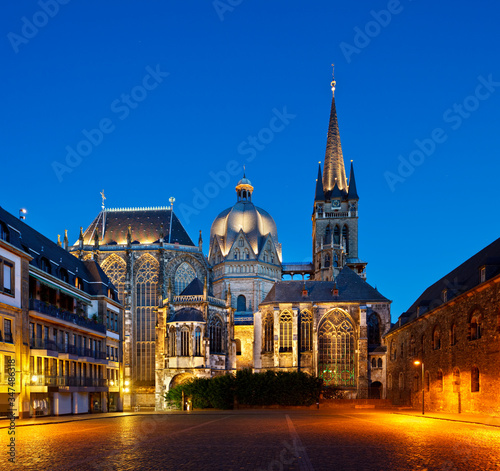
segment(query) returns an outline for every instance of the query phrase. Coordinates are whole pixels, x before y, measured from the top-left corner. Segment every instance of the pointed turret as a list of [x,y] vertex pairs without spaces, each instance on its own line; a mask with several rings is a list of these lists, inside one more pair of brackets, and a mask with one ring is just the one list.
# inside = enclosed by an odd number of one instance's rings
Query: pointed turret
[[69,243],[68,236],[68,232],[66,228],[64,232],[65,233],[63,241],[63,246],[65,250],[68,250]]
[[318,176],[316,182],[315,201],[324,201],[325,197],[323,187],[322,175],[321,170],[321,164],[319,164],[318,169]]
[[347,197],[350,200],[357,200],[359,199],[356,186],[355,177],[353,166],[353,162],[351,161],[350,173],[349,180],[349,187]]
[[203,245],[202,232],[200,229],[199,234],[199,239],[198,243],[199,251],[202,252]]
[[57,240],[57,245],[60,247],[62,247],[61,238],[60,240],[60,236],[58,233]]
[[333,189],[334,184],[336,179],[338,187],[342,191],[347,191],[347,184],[342,150],[339,132],[334,94],[336,81],[332,79],[332,101],[325,157],[323,179],[323,189],[328,192]]

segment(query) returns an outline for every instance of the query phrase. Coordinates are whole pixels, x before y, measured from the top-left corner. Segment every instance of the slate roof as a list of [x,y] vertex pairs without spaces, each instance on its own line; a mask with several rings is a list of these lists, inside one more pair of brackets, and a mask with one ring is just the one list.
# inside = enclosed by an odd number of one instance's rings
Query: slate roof
[[173,317],[168,323],[177,322],[205,322],[203,317],[203,313],[199,310],[194,308],[183,308],[177,311],[176,311]]
[[[500,274],[500,238],[489,245],[477,253],[439,280],[427,288],[410,307],[407,311],[400,316],[401,322],[401,326],[413,321],[417,318],[417,309],[420,308],[418,317],[444,304],[443,295],[443,289],[447,292],[447,302],[468,291],[481,284],[480,277],[480,268],[485,267],[485,282]],[[396,330],[400,327],[399,320],[389,332]]]
[[[264,300],[261,305],[269,304],[277,302],[391,302],[382,295],[354,272],[349,267],[345,266],[338,275],[335,281],[280,281],[275,283]],[[332,293],[335,284],[339,292],[338,296],[334,297]],[[306,297],[301,296],[304,285],[308,292]]]
[[196,278],[192,280],[192,282],[181,292],[180,296],[188,295],[203,295],[204,286],[202,282],[197,278]]
[[[97,228],[101,245],[127,244],[128,227],[131,226],[132,236],[132,243],[139,244],[159,243],[161,233],[165,243],[177,244],[188,246],[195,246],[176,215],[171,209],[161,208],[157,209],[143,208],[133,208],[121,210],[108,209],[101,211],[90,225],[84,232],[84,245],[93,245],[95,232]],[[77,240],[73,246],[78,246]]]
[[43,270],[42,259],[44,259],[49,268],[51,275],[62,280],[66,269],[68,277],[68,284],[75,286],[75,279],[77,275],[83,282],[83,291],[91,295],[107,295],[108,286],[112,289],[115,295],[114,299],[117,299],[117,292],[107,276],[102,270],[97,263],[92,260],[83,262],[67,251],[19,219],[0,207],[0,220],[7,228],[9,235],[7,240],[10,244],[32,256],[30,265]]

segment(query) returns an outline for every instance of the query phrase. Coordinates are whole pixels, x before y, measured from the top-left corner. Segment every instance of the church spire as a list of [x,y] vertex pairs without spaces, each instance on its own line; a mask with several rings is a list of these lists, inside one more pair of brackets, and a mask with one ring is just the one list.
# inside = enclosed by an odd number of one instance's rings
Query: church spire
[[350,200],[355,200],[359,199],[357,192],[357,191],[354,172],[353,166],[353,162],[351,161],[350,173],[349,180],[349,186],[347,198]]
[[321,165],[319,162],[318,172],[318,176],[316,182],[315,201],[324,201],[325,197],[323,187],[322,176],[321,169]]
[[333,188],[336,180],[338,186],[341,191],[347,191],[347,184],[343,156],[340,139],[334,94],[336,82],[333,78],[331,83],[332,91],[332,101],[326,148],[323,177],[323,187],[325,191],[331,191]]

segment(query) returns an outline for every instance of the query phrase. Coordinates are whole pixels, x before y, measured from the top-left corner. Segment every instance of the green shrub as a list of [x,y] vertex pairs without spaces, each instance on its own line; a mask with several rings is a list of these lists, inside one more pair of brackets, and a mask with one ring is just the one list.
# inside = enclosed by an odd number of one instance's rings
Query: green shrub
[[235,398],[239,404],[260,406],[271,405],[293,406],[310,405],[317,401],[322,387],[322,380],[300,372],[278,372],[268,371],[261,373],[252,373],[250,369],[238,371],[235,376],[228,374],[214,377],[209,379],[197,378],[173,388],[166,393],[165,397],[168,403],[181,407],[182,395],[183,390],[186,397],[190,397],[194,408],[206,408],[229,409],[233,407]]

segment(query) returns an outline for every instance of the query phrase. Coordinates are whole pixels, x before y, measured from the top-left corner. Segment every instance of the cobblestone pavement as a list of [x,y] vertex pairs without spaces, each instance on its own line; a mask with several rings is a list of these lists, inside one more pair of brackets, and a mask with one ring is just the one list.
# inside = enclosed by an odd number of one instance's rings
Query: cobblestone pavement
[[[500,470],[500,428],[393,414],[386,411],[325,410],[313,411],[283,410],[245,411],[241,410],[116,417],[64,423],[18,427],[16,431],[16,465],[9,463],[7,453],[2,451],[0,457],[0,470],[97,470],[101,471],[122,470],[317,470],[444,470]],[[8,445],[7,429],[1,429],[0,434],[3,444]]]

